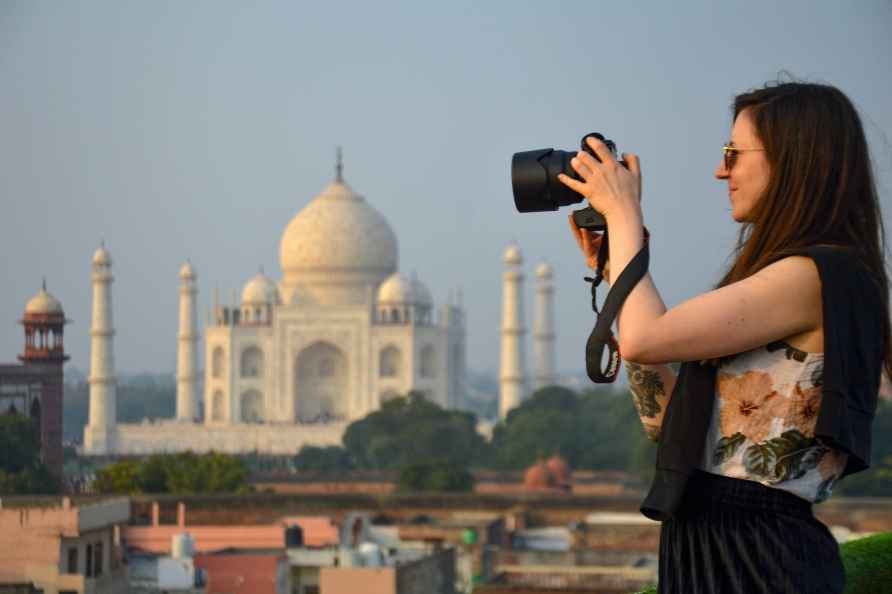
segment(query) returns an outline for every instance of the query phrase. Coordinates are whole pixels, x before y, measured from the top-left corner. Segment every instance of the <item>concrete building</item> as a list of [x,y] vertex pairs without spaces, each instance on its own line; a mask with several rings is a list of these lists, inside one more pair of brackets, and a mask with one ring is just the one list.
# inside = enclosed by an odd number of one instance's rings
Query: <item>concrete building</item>
[[[366,592],[378,594],[455,594],[455,565],[454,550],[450,548],[441,550],[413,561],[395,565],[351,566],[325,567],[320,570],[320,588],[316,594],[355,594],[359,592]],[[314,594],[311,590],[299,594]]]
[[129,520],[130,504],[128,499],[113,499],[76,505],[68,497],[60,498],[3,498],[0,512],[0,584],[30,584],[44,594],[125,594],[129,592],[127,569],[122,562],[122,550],[120,544],[120,527]]
[[169,555],[173,553],[172,545],[184,532],[189,535],[190,549],[198,554],[226,549],[284,549],[286,545],[286,532],[290,526],[300,527],[306,545],[317,547],[337,545],[340,538],[337,526],[327,516],[283,516],[267,523],[224,522],[187,523],[187,505],[181,502],[176,505],[176,518],[174,523],[162,523],[160,505],[155,501],[151,506],[150,517],[146,524],[138,523],[125,526],[122,531],[122,540],[128,549],[158,555]]
[[195,554],[195,564],[207,577],[207,594],[292,594],[288,558],[283,549],[250,549],[230,548],[218,551]]
[[346,184],[339,158],[335,180],[295,215],[285,228],[279,246],[282,279],[276,282],[261,271],[244,285],[240,299],[222,305],[216,296],[206,319],[204,354],[204,392],[198,394],[197,272],[188,261],[180,271],[176,418],[155,423],[123,424],[116,420],[110,254],[102,247],[94,257],[90,419],[85,431],[85,455],[135,455],[168,451],[294,454],[304,445],[339,445],[346,425],[378,409],[386,400],[415,390],[445,408],[461,407],[465,388],[465,314],[458,300],[437,307],[429,290],[417,276],[407,277],[398,271],[398,239],[384,216]]
[[169,555],[151,553],[131,552],[127,554],[131,594],[206,594],[206,576],[194,563],[194,544],[191,536],[184,531],[173,536]]

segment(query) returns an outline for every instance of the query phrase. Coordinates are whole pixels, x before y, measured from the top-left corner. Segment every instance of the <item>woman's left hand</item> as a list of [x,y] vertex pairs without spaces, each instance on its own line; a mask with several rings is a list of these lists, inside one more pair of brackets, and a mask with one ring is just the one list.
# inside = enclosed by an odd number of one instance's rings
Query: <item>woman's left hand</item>
[[587,152],[581,150],[570,162],[583,181],[576,180],[564,174],[559,174],[557,179],[586,198],[589,204],[607,219],[616,213],[629,208],[640,209],[641,179],[639,158],[633,154],[622,154],[628,168],[617,162],[608,148],[595,137],[587,137],[587,142],[601,161],[600,162]]

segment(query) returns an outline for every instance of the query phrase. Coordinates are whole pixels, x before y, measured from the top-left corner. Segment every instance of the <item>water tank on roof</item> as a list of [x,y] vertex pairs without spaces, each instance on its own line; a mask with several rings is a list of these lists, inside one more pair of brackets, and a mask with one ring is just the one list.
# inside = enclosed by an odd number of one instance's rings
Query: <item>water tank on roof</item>
[[304,546],[304,537],[302,528],[298,525],[294,524],[285,528],[285,544],[286,548],[298,548]]
[[358,550],[359,555],[362,557],[363,565],[367,567],[379,567],[383,565],[383,554],[378,544],[371,542],[364,542],[359,545]]
[[194,552],[194,539],[190,534],[185,532],[172,535],[171,552],[171,557],[175,559],[188,559],[192,557]]

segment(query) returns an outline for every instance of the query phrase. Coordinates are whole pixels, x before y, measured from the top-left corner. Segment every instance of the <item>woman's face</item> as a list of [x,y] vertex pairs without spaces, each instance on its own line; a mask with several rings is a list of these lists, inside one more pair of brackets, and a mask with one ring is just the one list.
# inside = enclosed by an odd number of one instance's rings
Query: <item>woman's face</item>
[[728,180],[728,193],[732,208],[732,218],[738,222],[748,222],[755,206],[767,187],[770,175],[770,168],[763,145],[756,132],[749,109],[745,109],[740,112],[733,125],[729,145],[742,150],[734,155],[735,161],[730,170],[726,168],[724,158],[715,172],[716,179]]

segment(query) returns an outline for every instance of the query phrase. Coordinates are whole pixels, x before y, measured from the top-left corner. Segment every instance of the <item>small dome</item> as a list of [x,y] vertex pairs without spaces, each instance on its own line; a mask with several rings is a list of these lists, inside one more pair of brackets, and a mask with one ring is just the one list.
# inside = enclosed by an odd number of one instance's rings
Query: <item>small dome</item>
[[524,477],[524,485],[525,489],[532,490],[550,489],[554,486],[551,474],[545,462],[541,460],[526,470]]
[[412,283],[412,289],[415,299],[415,303],[418,305],[429,306],[433,306],[433,299],[430,291],[424,283],[417,278],[417,276],[413,276]]
[[92,260],[94,264],[111,265],[111,260],[110,255],[103,245],[95,251],[94,255]]
[[378,304],[402,304],[413,303],[415,299],[412,283],[398,273],[394,273],[383,282],[378,291]]
[[193,267],[190,261],[187,260],[180,269],[179,276],[182,279],[192,279],[197,278]]
[[546,263],[540,263],[536,268],[535,273],[537,278],[545,280],[552,278],[553,274],[553,270],[550,264]]
[[546,466],[556,484],[561,485],[567,485],[570,483],[571,475],[570,467],[564,459],[560,455],[556,453],[546,462]]
[[504,256],[504,260],[505,264],[516,265],[520,265],[523,261],[521,252],[519,247],[515,244],[511,244],[506,250]]
[[25,311],[26,314],[57,315],[65,315],[61,303],[54,297],[46,291],[45,287],[34,297],[28,301]]
[[241,302],[243,305],[250,304],[254,305],[259,304],[274,304],[278,302],[278,290],[275,284],[261,272],[249,281],[243,288]]

